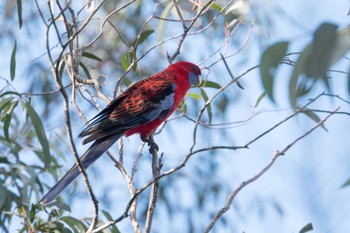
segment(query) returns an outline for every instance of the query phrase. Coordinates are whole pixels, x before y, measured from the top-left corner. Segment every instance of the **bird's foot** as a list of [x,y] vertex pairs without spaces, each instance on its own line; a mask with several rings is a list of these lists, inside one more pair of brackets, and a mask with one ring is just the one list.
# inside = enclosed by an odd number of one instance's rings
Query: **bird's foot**
[[149,136],[149,138],[143,137],[141,137],[141,139],[144,143],[145,141],[149,147],[149,153],[152,154],[153,154],[154,148],[157,151],[159,151],[159,147],[154,141],[152,136]]
[[153,141],[149,141],[148,143],[149,149],[149,153],[152,154],[153,154],[153,150],[156,149],[154,150],[159,151],[159,146]]

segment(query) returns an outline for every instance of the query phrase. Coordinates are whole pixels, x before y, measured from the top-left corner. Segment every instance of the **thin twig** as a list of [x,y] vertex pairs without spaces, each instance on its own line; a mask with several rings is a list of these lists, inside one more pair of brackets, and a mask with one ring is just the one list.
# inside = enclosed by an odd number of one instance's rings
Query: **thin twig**
[[262,137],[278,127],[279,126],[295,116],[296,115],[303,111],[305,109],[311,104],[319,98],[325,94],[323,93],[319,94],[319,95],[312,99],[307,103],[292,114],[287,117],[267,130],[262,133],[255,138],[248,142],[245,146],[247,147]]
[[205,230],[204,233],[209,233],[212,229],[217,221],[221,218],[223,214],[227,212],[230,208],[234,199],[241,190],[242,190],[248,185],[252,183],[258,179],[265,173],[267,172],[274,163],[278,157],[283,155],[292,147],[299,141],[301,140],[313,132],[314,130],[323,125],[323,123],[327,120],[334,114],[338,111],[340,107],[338,107],[334,110],[323,119],[319,122],[313,127],[309,130],[297,138],[291,143],[284,148],[283,150],[279,151],[278,150],[273,154],[272,158],[268,164],[255,175],[249,179],[245,181],[244,181],[234,190],[230,193],[227,199],[225,206],[219,210],[216,214],[211,220]]
[[[129,176],[121,162],[116,160],[113,155],[109,152],[107,152],[107,154],[110,158],[115,164],[115,165],[121,173],[124,179],[127,183],[130,194],[132,196],[134,195],[136,190],[133,179],[131,176]],[[136,216],[137,203],[137,199],[135,199],[131,205],[130,208],[130,219],[136,233],[141,233],[141,230],[139,222]],[[96,230],[92,232],[96,232]]]
[[[133,0],[117,8],[111,12],[105,17],[100,26],[100,31],[96,37],[91,41],[85,45],[82,49],[83,50],[90,47],[91,46],[101,37],[103,33],[103,29],[106,22],[108,22],[109,18],[115,14],[116,13],[125,8],[136,1],[137,0]],[[104,1],[102,1],[100,5],[97,7],[100,7]]]
[[[70,118],[68,96],[63,86],[59,72],[59,66],[60,62],[59,62],[62,57],[63,51],[65,50],[65,46],[61,43],[62,48],[61,52],[58,57],[56,63],[54,63],[52,57],[51,52],[49,49],[49,35],[50,23],[47,27],[47,41],[46,45],[49,58],[50,66],[57,86],[60,91],[62,96],[64,100],[63,105],[65,117],[66,130],[68,134],[68,138],[71,149],[74,156],[77,162],[77,166],[83,177],[89,196],[90,196],[94,206],[95,212],[91,226],[88,231],[89,233],[94,228],[97,223],[98,213],[98,202],[93,192],[91,187],[85,170],[81,162],[76,149],[74,141],[73,142],[72,128]],[[58,1],[57,3],[63,18],[65,22],[66,28],[66,32],[70,35],[70,29],[68,25],[64,11],[71,6],[67,5],[64,9]],[[58,28],[56,25],[56,18],[53,16],[51,6],[49,1],[48,5],[55,31],[59,38],[59,34]],[[73,45],[69,44],[71,51],[72,53],[72,46]],[[75,74],[74,65],[73,67],[73,75]],[[73,79],[73,88],[74,90],[74,77]]]
[[210,0],[197,14],[194,18],[192,22],[191,22],[189,26],[185,27],[182,35],[180,39],[176,50],[172,56],[167,58],[169,59],[168,60],[172,62],[173,61],[174,61],[176,57],[180,54],[180,52],[182,45],[190,30],[193,26],[197,20],[207,8],[211,5],[214,0]]
[[[151,232],[152,222],[153,222],[154,210],[155,210],[158,197],[159,179],[152,184],[149,200],[149,203],[147,213],[145,231],[146,233],[150,233]],[[152,169],[153,179],[154,179],[159,176],[161,164],[160,163],[158,164],[158,154],[157,150],[153,147],[152,156]],[[153,136],[151,134],[149,139],[153,142],[154,142]]]

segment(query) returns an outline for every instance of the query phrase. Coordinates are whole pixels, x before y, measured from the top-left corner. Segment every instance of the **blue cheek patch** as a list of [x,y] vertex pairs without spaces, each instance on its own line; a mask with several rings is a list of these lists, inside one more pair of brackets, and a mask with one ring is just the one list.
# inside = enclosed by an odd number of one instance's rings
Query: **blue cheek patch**
[[193,72],[189,72],[189,81],[191,86],[197,84],[198,84],[199,80],[199,79],[198,75],[194,74]]

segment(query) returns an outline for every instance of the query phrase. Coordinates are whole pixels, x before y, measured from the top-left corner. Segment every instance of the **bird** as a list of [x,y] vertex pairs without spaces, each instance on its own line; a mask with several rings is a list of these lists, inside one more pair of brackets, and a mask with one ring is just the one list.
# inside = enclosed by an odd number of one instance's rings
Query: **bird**
[[[134,134],[139,134],[142,141],[148,144],[150,153],[155,149],[159,151],[159,146],[154,142],[151,133],[160,125],[175,111],[185,96],[190,87],[199,84],[201,69],[196,65],[192,63],[184,61],[180,61],[170,65],[164,70],[147,78],[141,80],[128,87],[123,93],[118,96],[93,118],[87,122],[85,127],[79,135],[79,137],[84,137],[83,145],[94,142],[80,158],[82,166],[86,169],[92,164],[122,136],[130,136]],[[45,205],[51,202],[71,183],[81,174],[76,163],[39,201],[40,204]]]

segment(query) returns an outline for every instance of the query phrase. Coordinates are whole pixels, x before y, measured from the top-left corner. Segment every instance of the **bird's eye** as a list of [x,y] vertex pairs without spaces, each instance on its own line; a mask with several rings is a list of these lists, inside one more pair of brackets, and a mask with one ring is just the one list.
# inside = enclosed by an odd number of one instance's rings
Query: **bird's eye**
[[197,71],[197,68],[194,66],[192,66],[192,70],[195,71]]

